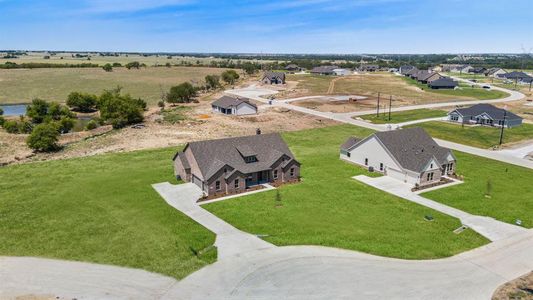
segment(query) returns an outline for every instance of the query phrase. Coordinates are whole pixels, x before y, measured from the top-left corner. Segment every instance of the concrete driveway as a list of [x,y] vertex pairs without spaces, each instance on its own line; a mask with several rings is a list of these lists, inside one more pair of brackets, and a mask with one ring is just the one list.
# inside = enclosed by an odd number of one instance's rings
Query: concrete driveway
[[527,232],[527,229],[496,220],[492,218],[488,217],[473,215],[457,209],[420,196],[410,190],[410,186],[400,181],[387,176],[373,178],[363,175],[353,177],[357,180],[388,193],[392,194],[412,202],[425,206],[461,220],[462,224],[467,226],[492,241],[496,241],[506,239]]
[[219,259],[242,254],[249,251],[264,249],[274,247],[273,245],[257,237],[239,230],[202,208],[196,201],[202,196],[202,192],[200,188],[194,184],[188,183],[174,185],[167,183],[154,184],[153,187],[167,203],[180,211],[217,235],[215,244],[217,248]]

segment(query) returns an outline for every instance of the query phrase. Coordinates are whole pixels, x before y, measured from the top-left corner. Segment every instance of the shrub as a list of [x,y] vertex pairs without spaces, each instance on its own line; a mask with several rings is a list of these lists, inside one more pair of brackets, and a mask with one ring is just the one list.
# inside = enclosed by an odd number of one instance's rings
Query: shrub
[[36,125],[33,131],[27,139],[27,143],[30,148],[37,151],[48,152],[57,150],[59,147],[57,143],[59,136],[58,125],[54,122]]
[[58,125],[58,131],[61,133],[66,133],[70,131],[71,131],[75,124],[75,121],[71,118],[67,117],[63,117],[59,120]]
[[45,122],[55,121],[59,121],[63,117],[75,118],[74,114],[66,107],[56,102],[50,102],[50,103],[40,99],[34,99],[30,105],[28,105],[26,115],[31,118],[34,124],[39,124]]
[[209,90],[218,88],[220,85],[220,77],[217,75],[208,75],[205,77],[206,87]]
[[139,61],[133,61],[135,62],[130,62],[125,65],[126,68],[129,69],[136,68],[134,69],[138,69],[143,65],[138,62]]
[[98,123],[94,120],[90,120],[87,124],[86,126],[86,130],[92,130],[97,128],[98,127]]
[[113,68],[111,64],[108,63],[106,64],[101,68],[105,71],[108,72],[112,72]]
[[119,87],[113,90],[105,90],[99,98],[97,106],[100,111],[100,116],[104,122],[107,122],[113,125],[113,128],[121,128],[129,124],[139,123],[143,121],[143,111],[146,107],[146,102],[141,99],[134,99],[129,94],[121,95],[121,88]]
[[112,67],[122,67],[122,64],[117,62],[116,62],[112,64]]
[[173,86],[170,90],[166,97],[166,101],[169,103],[190,103],[197,94],[197,88],[193,87],[191,83],[186,82],[177,86]]
[[14,120],[6,120],[2,126],[8,133],[15,134],[19,133],[19,129],[18,122]]
[[76,92],[71,92],[67,98],[66,104],[71,108],[76,111],[85,112],[89,112],[94,110],[96,106],[98,98],[96,95],[92,94]]
[[161,99],[158,103],[158,107],[163,108],[165,107],[165,102],[162,100]]
[[239,79],[240,76],[238,74],[235,70],[227,70],[222,73],[221,76],[224,81],[229,84],[234,84],[237,79]]

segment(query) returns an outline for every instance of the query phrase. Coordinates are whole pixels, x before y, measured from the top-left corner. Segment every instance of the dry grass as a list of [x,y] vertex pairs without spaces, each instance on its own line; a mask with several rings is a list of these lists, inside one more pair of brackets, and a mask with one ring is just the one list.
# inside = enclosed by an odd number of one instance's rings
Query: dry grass
[[124,92],[129,93],[133,96],[142,98],[152,105],[159,101],[163,92],[167,92],[170,87],[185,82],[189,82],[202,84],[206,74],[221,74],[226,69],[197,67],[174,67],[170,68],[162,67],[155,68],[150,67],[137,70],[133,69],[129,70],[125,68],[116,68],[111,72],[106,72],[100,68],[65,68],[43,69],[22,69],[0,70],[0,103],[27,103],[37,97],[47,100],[63,102],[71,91],[77,91],[100,94],[104,89],[110,89],[119,86],[123,87]]

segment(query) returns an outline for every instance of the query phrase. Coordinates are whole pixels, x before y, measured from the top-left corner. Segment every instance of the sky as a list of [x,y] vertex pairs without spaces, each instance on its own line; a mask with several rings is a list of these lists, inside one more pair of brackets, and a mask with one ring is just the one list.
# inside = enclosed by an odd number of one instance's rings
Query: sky
[[533,51],[533,0],[283,0],[239,0],[227,1],[203,0],[0,0],[0,49],[100,51],[233,53],[295,53],[318,54],[457,53],[520,53]]

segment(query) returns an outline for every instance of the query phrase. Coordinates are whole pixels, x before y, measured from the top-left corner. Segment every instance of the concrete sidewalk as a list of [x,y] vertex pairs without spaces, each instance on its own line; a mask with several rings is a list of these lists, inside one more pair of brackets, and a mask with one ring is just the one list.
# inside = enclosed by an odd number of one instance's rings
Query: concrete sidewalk
[[488,217],[474,215],[423,197],[411,191],[410,186],[398,180],[385,176],[373,178],[364,175],[360,175],[353,178],[373,187],[410,201],[427,207],[461,220],[462,224],[467,226],[492,241],[502,240],[508,238],[527,232],[527,229],[496,220],[492,218]]
[[275,246],[253,235],[241,231],[202,208],[198,205],[197,201],[202,195],[202,191],[195,184],[189,183],[174,185],[167,182],[151,185],[161,196],[166,202],[217,235],[215,244],[217,247],[219,259],[233,256],[237,256],[249,251],[271,248]]

